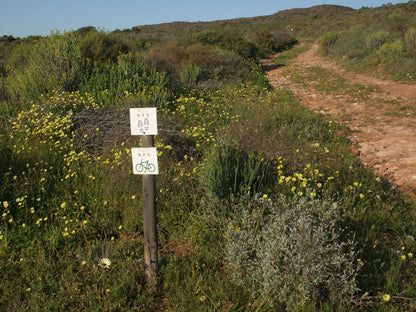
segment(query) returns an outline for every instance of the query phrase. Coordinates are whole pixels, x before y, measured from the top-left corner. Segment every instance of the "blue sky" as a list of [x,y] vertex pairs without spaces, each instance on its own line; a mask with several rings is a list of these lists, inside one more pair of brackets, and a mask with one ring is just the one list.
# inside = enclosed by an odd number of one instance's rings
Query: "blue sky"
[[358,9],[364,6],[369,7],[377,7],[387,3],[401,3],[409,1],[359,0],[339,0],[335,1],[325,0],[308,1],[296,0],[283,1],[275,0],[210,0],[206,1],[188,0],[88,0],[0,0],[0,35],[11,35],[15,37],[26,37],[30,35],[48,35],[53,31],[70,31],[86,26],[91,26],[108,31],[128,29],[134,26],[179,21],[210,21],[244,17],[249,17],[272,14],[282,10],[297,8],[306,8],[321,4],[333,4],[346,6]]

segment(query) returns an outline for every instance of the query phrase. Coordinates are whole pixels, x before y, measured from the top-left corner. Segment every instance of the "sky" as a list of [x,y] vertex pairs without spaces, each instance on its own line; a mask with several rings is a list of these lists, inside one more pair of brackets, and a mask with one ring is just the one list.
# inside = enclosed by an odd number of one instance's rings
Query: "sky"
[[310,1],[298,0],[211,0],[204,1],[192,0],[61,0],[0,0],[0,36],[9,35],[22,38],[32,35],[48,36],[53,31],[61,32],[75,30],[82,27],[93,26],[101,30],[108,31],[130,29],[135,26],[180,21],[192,22],[201,21],[210,21],[268,15],[284,10],[296,8],[308,8],[315,5],[327,4],[347,6],[356,9],[364,7],[376,7],[389,3],[404,3],[409,1],[363,0],[314,0]]

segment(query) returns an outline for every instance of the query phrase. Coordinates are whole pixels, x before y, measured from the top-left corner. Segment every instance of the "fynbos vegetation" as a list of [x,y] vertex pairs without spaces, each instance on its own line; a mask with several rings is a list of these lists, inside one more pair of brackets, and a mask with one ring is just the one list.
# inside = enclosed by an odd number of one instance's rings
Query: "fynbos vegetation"
[[[348,129],[303,107],[293,94],[283,89],[271,89],[259,63],[260,58],[283,50],[278,65],[283,65],[302,48],[291,49],[297,42],[320,40],[322,51],[356,69],[370,71],[382,69],[382,73],[409,82],[414,82],[415,42],[415,2],[358,11],[335,5],[287,11],[264,17],[207,23],[177,23],[140,27],[108,33],[87,27],[75,31],[21,39],[3,36],[0,45],[0,306],[3,311],[374,311],[413,310],[416,298],[416,278],[414,202],[392,188],[388,181],[373,174],[351,153]],[[140,144],[140,138],[130,136],[128,107],[157,106],[160,135],[155,138],[158,149],[160,175],[156,177],[158,218],[159,268],[156,285],[146,285],[143,251],[142,180],[132,174],[130,148]],[[323,69],[311,68],[309,77],[328,75]],[[327,83],[347,83],[335,77],[328,76]]]

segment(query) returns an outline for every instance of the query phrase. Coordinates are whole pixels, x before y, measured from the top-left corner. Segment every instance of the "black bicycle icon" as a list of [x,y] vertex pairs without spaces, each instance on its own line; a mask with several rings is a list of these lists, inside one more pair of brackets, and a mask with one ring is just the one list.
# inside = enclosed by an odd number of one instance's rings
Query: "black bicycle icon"
[[154,172],[156,168],[155,169],[155,165],[149,162],[149,160],[141,160],[141,162],[136,164],[135,168],[138,173],[147,172]]

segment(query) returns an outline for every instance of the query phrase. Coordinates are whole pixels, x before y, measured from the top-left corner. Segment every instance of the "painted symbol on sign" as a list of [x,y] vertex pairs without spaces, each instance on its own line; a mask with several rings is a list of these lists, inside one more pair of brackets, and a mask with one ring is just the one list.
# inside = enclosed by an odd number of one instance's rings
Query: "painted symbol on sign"
[[134,174],[150,174],[155,175],[159,174],[157,155],[157,151],[156,147],[151,147],[149,148],[132,148],[132,155],[133,165],[134,171],[133,169]]
[[[141,119],[138,120],[138,127],[139,131],[141,134],[145,134],[150,129],[149,124],[149,118],[147,117],[146,116],[143,120]],[[139,119],[141,116],[138,115]]]
[[146,172],[154,172],[155,170],[155,165],[151,163],[147,160],[147,161],[142,160],[140,163],[136,164],[136,168],[135,168],[138,173]]

